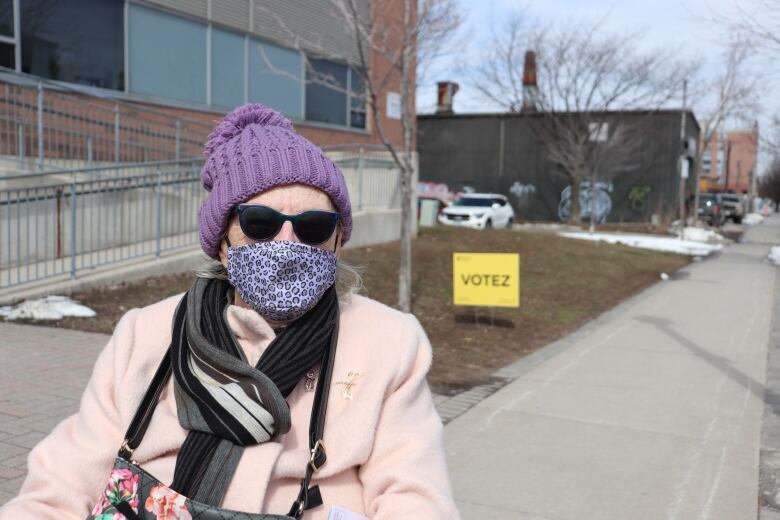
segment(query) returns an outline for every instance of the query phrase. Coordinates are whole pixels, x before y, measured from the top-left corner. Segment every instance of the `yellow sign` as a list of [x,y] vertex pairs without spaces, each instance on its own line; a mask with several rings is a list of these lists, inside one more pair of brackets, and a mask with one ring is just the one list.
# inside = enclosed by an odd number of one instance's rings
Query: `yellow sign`
[[520,261],[519,254],[495,253],[472,253],[454,252],[453,257],[453,292],[455,305],[510,307],[519,307],[520,301]]

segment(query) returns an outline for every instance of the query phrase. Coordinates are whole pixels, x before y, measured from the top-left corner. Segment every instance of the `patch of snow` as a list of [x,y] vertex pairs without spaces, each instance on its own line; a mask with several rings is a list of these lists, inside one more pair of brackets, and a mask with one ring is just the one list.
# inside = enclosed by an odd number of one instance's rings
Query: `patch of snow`
[[670,277],[667,273],[662,273],[661,272],[660,277],[663,281],[668,281]]
[[770,251],[768,255],[768,259],[772,264],[776,265],[780,265],[780,246],[773,246],[770,250]]
[[0,315],[8,320],[24,319],[45,320],[57,320],[67,317],[94,317],[96,314],[93,310],[85,306],[79,304],[67,297],[53,295],[45,298],[30,300],[26,300],[19,304],[13,307],[4,307],[0,308]]
[[702,242],[722,242],[726,239],[717,232],[707,229],[696,227],[686,227],[683,231],[683,239],[688,240]]
[[526,222],[521,224],[515,224],[515,227],[522,229],[541,229],[558,230],[568,226],[564,224],[556,223],[530,223]]
[[742,223],[749,226],[760,224],[764,219],[762,215],[758,213],[749,213],[743,217]]
[[561,232],[560,236],[577,239],[606,242],[612,244],[621,244],[632,247],[703,257],[722,249],[722,244],[713,244],[677,238],[651,235],[594,233],[580,232]]

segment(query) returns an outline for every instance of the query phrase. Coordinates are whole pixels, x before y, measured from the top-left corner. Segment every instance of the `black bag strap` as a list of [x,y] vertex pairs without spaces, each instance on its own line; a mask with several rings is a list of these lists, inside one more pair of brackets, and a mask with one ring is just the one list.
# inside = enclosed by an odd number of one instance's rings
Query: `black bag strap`
[[[337,304],[334,326],[331,335],[329,347],[323,355],[320,377],[315,392],[309,426],[309,440],[310,458],[303,477],[299,494],[288,515],[299,520],[305,511],[323,504],[318,486],[310,486],[312,476],[327,460],[323,438],[326,413],[339,330],[339,308]],[[124,440],[117,456],[131,462],[134,450],[139,446],[149,426],[155,408],[163,389],[172,373],[171,358],[171,346],[169,346],[140,403],[126,432]],[[174,328],[181,324],[178,322],[186,316],[186,302],[187,298],[186,293],[176,310],[174,318]]]
[[[172,343],[167,350],[144,395],[125,434],[124,440],[118,454],[123,459],[131,461],[133,453],[142,440],[149,426],[156,405],[168,379],[172,373],[171,358]],[[186,315],[188,292],[180,301],[174,314],[173,330],[180,326]]]
[[337,305],[335,321],[330,340],[330,345],[324,354],[321,366],[321,373],[314,396],[309,429],[309,440],[310,458],[306,468],[299,493],[288,514],[297,519],[301,518],[304,510],[316,507],[323,504],[318,485],[310,487],[310,482],[313,475],[326,462],[327,457],[323,441],[325,420],[326,415],[334,362],[335,361],[339,327],[339,310]]
[[128,428],[122,445],[119,451],[119,456],[126,460],[130,461],[134,451],[140,443],[147,430],[160,395],[166,383],[172,372],[170,357],[170,347],[166,353],[155,374]]

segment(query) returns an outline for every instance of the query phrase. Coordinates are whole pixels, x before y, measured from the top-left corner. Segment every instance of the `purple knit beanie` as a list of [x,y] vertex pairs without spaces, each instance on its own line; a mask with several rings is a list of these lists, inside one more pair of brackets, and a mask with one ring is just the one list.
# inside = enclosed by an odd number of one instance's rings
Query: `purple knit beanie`
[[202,249],[209,257],[218,258],[221,237],[225,230],[234,207],[256,195],[277,186],[299,183],[315,187],[327,193],[340,215],[340,222],[343,233],[341,240],[342,246],[350,238],[352,227],[351,207],[347,188],[343,174],[321,149],[294,131],[291,122],[276,111],[260,103],[251,103],[240,106],[224,117],[211,132],[204,147],[205,162],[201,174],[203,187],[209,192],[199,211],[199,230]]

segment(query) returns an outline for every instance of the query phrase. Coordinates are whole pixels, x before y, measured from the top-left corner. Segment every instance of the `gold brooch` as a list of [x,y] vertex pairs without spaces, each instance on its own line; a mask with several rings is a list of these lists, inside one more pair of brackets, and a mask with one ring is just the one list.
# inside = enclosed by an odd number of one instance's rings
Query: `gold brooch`
[[340,380],[335,383],[338,384],[343,385],[342,392],[342,398],[350,400],[354,399],[353,398],[352,391],[353,387],[358,383],[355,381],[363,375],[359,372],[355,371],[350,371],[347,376],[347,381]]
[[306,374],[305,383],[305,389],[306,391],[310,391],[314,390],[315,383],[316,379],[316,375],[313,369]]

